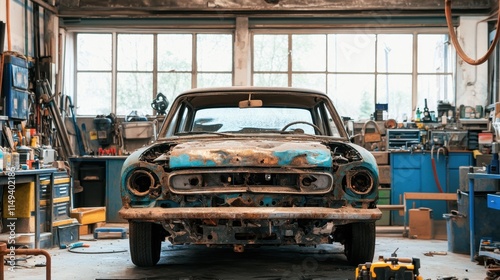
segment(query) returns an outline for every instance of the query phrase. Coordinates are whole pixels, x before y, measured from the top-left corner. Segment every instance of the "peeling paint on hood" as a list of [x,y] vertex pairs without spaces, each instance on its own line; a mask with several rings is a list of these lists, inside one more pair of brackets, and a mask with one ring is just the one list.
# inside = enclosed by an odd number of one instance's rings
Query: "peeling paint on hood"
[[240,141],[225,140],[221,141],[196,141],[179,144],[172,149],[170,155],[170,168],[174,169],[200,167],[225,167],[229,166],[266,167],[282,167],[282,166],[307,168],[314,167],[325,167],[327,168],[332,166],[332,157],[329,149],[324,145],[319,142],[306,141],[301,142],[297,141],[292,142],[288,142],[268,140],[256,140]]

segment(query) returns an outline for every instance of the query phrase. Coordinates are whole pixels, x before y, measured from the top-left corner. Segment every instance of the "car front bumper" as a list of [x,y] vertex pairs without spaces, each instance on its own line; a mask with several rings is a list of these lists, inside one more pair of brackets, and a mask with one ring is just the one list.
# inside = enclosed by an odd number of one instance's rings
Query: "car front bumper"
[[153,208],[122,208],[119,212],[121,217],[128,220],[161,221],[175,219],[247,219],[251,220],[274,219],[317,219],[330,220],[337,224],[345,224],[355,222],[375,221],[381,218],[382,213],[378,208],[370,209],[363,209],[347,207],[337,208],[311,207],[218,207],[206,208],[202,207],[190,208],[165,208],[155,207]]

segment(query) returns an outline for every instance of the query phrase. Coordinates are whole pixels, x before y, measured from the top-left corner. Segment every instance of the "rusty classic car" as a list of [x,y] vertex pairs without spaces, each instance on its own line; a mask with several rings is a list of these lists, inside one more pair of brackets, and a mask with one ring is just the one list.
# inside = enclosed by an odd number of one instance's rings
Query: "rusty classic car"
[[382,216],[376,205],[378,197],[378,169],[373,155],[361,147],[351,143],[341,120],[328,96],[318,91],[294,88],[229,87],[225,88],[195,89],[182,93],[174,100],[159,131],[155,143],[134,152],[126,160],[122,168],[121,193],[123,206],[119,213],[129,224],[130,251],[132,262],[138,266],[154,266],[160,259],[162,242],[167,240],[173,244],[201,244],[209,246],[231,246],[237,252],[243,252],[245,247],[268,245],[292,245],[311,246],[336,242],[343,244],[348,262],[355,265],[373,260],[375,241],[375,221]]

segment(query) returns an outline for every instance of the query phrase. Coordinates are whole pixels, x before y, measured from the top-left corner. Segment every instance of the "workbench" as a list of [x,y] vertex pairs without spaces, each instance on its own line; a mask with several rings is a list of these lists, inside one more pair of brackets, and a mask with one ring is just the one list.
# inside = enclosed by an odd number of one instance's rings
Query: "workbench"
[[118,211],[122,208],[120,185],[121,181],[121,169],[127,156],[83,156],[81,157],[73,157],[69,159],[72,171],[72,173],[78,172],[81,166],[91,166],[93,165],[103,167],[105,171],[104,186],[104,205],[78,205],[78,207],[95,206],[106,206],[106,222],[127,222],[118,215]]
[[[9,177],[8,172],[0,172],[0,186],[4,192],[9,184],[18,185],[16,184],[29,183],[34,182],[35,188],[34,200],[35,212],[35,222],[34,245],[36,249],[40,248],[40,224],[39,222],[41,218],[40,215],[40,176],[50,176],[51,184],[52,186],[54,180],[53,173],[58,170],[55,168],[47,168],[45,169],[21,170],[17,170],[14,176]],[[50,201],[50,205],[52,205],[52,195]],[[15,218],[12,218],[12,221],[15,222]],[[50,228],[50,232],[52,232],[52,228]],[[11,219],[7,218],[8,222]],[[5,200],[1,202],[6,203]]]
[[[404,205],[404,193],[440,193],[436,181],[438,181],[442,187],[443,193],[447,193],[456,194],[459,184],[459,168],[462,166],[471,166],[473,162],[472,152],[468,151],[450,151],[447,156],[442,154],[437,155],[435,150],[433,155],[430,151],[423,150],[414,152],[404,151],[391,151],[390,157],[391,169],[391,205]],[[443,219],[443,214],[450,212],[447,202],[442,200],[421,200],[414,203],[416,208],[424,207],[433,209],[433,220],[439,220]],[[391,225],[403,225],[408,219],[407,213],[403,216],[396,213],[392,216]],[[435,160],[437,179],[433,174],[432,159]]]

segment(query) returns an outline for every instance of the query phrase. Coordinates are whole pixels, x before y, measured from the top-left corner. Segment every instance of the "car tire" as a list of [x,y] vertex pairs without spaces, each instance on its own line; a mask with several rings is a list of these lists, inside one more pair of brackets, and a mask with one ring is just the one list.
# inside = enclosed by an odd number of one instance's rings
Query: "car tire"
[[374,256],[375,248],[375,241],[376,237],[375,222],[365,222],[363,223],[353,223],[349,225],[347,236],[348,236],[345,243],[345,254],[349,263],[350,264],[356,266],[360,264],[364,264],[367,262],[372,262]]
[[147,222],[139,222],[129,221],[129,240],[131,260],[136,266],[145,267],[153,266],[157,264],[160,258],[161,250],[161,232],[155,224]]

